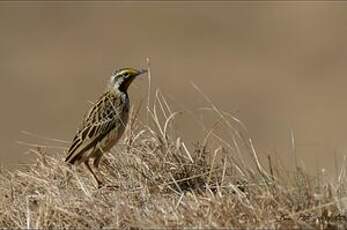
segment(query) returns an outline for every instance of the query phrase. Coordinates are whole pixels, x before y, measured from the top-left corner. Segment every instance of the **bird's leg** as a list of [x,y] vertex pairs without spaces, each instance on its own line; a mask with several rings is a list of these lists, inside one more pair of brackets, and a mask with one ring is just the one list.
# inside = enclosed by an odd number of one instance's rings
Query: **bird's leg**
[[97,169],[99,168],[99,164],[103,155],[104,151],[103,153],[103,150],[99,147],[95,154],[94,163],[93,161],[93,166]]
[[84,162],[84,163],[89,171],[91,172],[94,178],[97,182],[98,188],[101,188],[103,186],[103,182],[97,177],[95,173],[92,169],[89,164],[89,161],[88,160]]
[[[99,164],[101,160],[104,153],[103,149],[98,145],[99,146],[95,147],[99,149],[95,152],[95,156],[93,164],[94,168],[98,169],[99,168]],[[119,185],[106,185],[103,187],[112,188],[119,188]]]

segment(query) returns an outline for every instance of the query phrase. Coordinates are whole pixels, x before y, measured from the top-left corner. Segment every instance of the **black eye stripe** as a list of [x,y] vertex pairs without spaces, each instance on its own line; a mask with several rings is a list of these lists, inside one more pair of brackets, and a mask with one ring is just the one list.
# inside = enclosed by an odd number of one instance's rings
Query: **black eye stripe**
[[118,76],[121,77],[126,77],[130,74],[127,72],[123,73],[119,73]]
[[118,81],[118,80],[123,78],[127,78],[131,77],[134,73],[130,71],[126,71],[122,70],[124,71],[119,71],[113,75],[114,77],[114,81]]

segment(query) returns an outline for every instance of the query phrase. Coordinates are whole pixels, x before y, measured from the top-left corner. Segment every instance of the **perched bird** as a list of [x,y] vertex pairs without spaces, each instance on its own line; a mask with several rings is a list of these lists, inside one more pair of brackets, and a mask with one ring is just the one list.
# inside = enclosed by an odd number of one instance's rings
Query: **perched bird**
[[109,150],[118,142],[124,131],[128,120],[129,108],[129,100],[127,90],[132,81],[139,75],[146,73],[148,70],[137,70],[133,68],[124,68],[114,71],[112,74],[105,93],[101,96],[85,115],[68,151],[65,162],[76,165],[83,163],[92,174],[98,185],[98,187],[102,187],[102,182],[95,173],[89,163],[89,159],[93,159],[93,165],[96,170],[98,168],[101,158],[104,152]]

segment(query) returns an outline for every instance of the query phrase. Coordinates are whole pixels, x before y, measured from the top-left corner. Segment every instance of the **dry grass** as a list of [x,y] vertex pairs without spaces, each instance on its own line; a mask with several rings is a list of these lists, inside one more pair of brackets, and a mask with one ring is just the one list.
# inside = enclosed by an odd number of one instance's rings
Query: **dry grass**
[[[0,228],[11,228],[59,229],[66,228],[173,228],[183,227],[206,228],[267,228],[280,229],[296,228],[343,229],[347,228],[345,213],[346,199],[345,180],[345,167],[343,167],[336,183],[328,183],[317,177],[308,176],[299,166],[293,173],[289,173],[269,158],[262,164],[242,123],[231,115],[220,110],[206,97],[209,113],[213,113],[217,121],[212,128],[203,128],[206,138],[190,147],[180,137],[175,126],[175,118],[179,113],[173,110],[166,99],[158,91],[151,108],[147,107],[148,120],[141,123],[133,109],[123,146],[119,144],[111,153],[107,153],[101,165],[101,172],[110,186],[98,190],[91,177],[82,166],[75,171],[63,163],[64,152],[47,154],[47,148],[38,147],[31,150],[36,156],[36,162],[25,169],[14,171],[3,170],[0,174]],[[223,135],[218,135],[217,128],[223,130]],[[74,175],[71,180],[66,180],[70,174]]]

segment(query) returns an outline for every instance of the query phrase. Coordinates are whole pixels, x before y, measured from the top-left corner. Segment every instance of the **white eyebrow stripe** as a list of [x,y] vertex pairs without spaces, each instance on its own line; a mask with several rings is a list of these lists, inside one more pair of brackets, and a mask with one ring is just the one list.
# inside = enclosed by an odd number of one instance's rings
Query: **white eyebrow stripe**
[[125,70],[122,70],[122,71],[117,74],[119,75],[123,75],[127,73],[129,71]]
[[115,73],[116,76],[127,75],[131,74],[129,75],[136,74],[137,72],[137,70],[136,69],[126,68],[128,69],[118,70],[119,71]]

